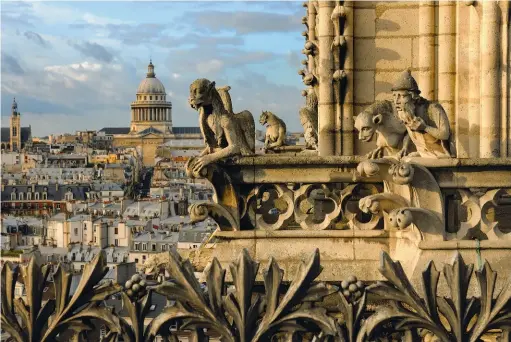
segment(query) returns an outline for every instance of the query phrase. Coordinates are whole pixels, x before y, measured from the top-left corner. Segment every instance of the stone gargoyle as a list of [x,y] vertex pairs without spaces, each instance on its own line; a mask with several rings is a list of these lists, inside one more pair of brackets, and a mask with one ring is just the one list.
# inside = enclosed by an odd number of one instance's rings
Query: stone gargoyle
[[220,88],[224,93],[221,95],[214,82],[204,79],[197,79],[190,86],[190,95],[188,100],[190,105],[199,112],[199,125],[205,141],[205,148],[201,153],[199,157],[190,159],[187,165],[187,173],[198,176],[200,171],[206,166],[210,164],[229,157],[253,155],[255,151],[255,126],[254,119],[251,113],[246,110],[236,114],[232,112],[230,101],[226,88]]
[[305,147],[309,150],[317,150],[318,146],[318,99],[313,88],[308,88],[310,89],[302,91],[302,95],[306,97],[306,105],[300,109],[299,113],[300,119],[301,124],[304,130]]
[[366,142],[372,141],[376,133],[377,136],[376,141],[376,149],[368,153],[367,157],[370,159],[382,158],[385,154],[390,157],[395,157],[399,159],[407,154],[409,139],[405,125],[400,121],[394,113],[394,108],[391,101],[385,100],[381,101],[376,101],[355,117],[355,127],[359,133],[359,140]]
[[267,129],[265,134],[264,151],[270,151],[278,147],[285,145],[286,135],[286,126],[283,120],[281,119],[273,113],[268,111],[263,111],[259,119],[259,123],[264,126],[266,125]]

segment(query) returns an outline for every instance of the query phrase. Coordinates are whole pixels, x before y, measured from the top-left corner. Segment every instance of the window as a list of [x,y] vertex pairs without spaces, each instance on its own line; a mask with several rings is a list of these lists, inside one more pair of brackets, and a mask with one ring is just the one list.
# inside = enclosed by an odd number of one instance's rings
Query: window
[[118,246],[118,239],[115,239],[114,241],[114,245],[117,246]]
[[118,234],[118,227],[115,227],[114,232],[114,234]]
[[32,193],[31,192],[27,192],[27,200],[32,200]]
[[78,236],[78,228],[74,228],[74,235],[77,236]]
[[142,258],[142,259],[144,263],[146,259],[146,255],[143,255]]
[[97,241],[97,237],[95,235],[94,239],[94,243],[98,242]]
[[24,197],[23,192],[20,192],[18,196],[18,197],[20,201],[24,199]]
[[13,137],[17,136],[17,127],[13,127],[12,130],[12,136],[15,136]]
[[45,191],[42,195],[42,199],[45,200],[47,200],[47,194]]
[[139,259],[137,258],[135,258],[135,263],[138,263],[139,261]]
[[39,193],[37,192],[36,191],[34,195],[35,199],[35,200],[39,200]]
[[156,251],[156,244],[153,243],[152,246],[152,251]]
[[150,307],[150,311],[154,311],[156,308],[156,304],[152,304]]
[[95,234],[96,230],[96,226],[94,226],[93,231]]
[[167,245],[163,244],[161,246],[161,251],[166,251],[166,246]]
[[57,202],[56,207],[59,211],[61,207],[59,202],[58,204]]
[[11,194],[11,200],[16,200],[16,193],[14,192],[12,193]]
[[152,96],[150,96],[150,100],[152,100]]
[[87,230],[87,226],[84,222],[83,226],[83,230],[86,231]]
[[139,251],[139,246],[140,248],[139,244],[140,245],[139,243],[135,243],[134,245],[134,249],[135,251]]
[[143,244],[142,245],[142,250],[145,251],[147,250],[147,244],[145,243]]
[[147,100],[147,96],[144,96],[144,100]]

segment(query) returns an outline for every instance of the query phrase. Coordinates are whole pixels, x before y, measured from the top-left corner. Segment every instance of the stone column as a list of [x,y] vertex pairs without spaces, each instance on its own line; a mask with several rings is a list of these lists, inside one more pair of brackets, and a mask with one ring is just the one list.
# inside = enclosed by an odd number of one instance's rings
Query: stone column
[[480,138],[481,131],[480,126],[480,44],[480,20],[478,10],[473,6],[469,6],[470,12],[469,20],[470,24],[469,37],[469,101],[468,111],[469,131],[470,138],[469,141],[469,157],[474,158],[479,158]]
[[456,139],[455,132],[456,120],[454,104],[455,100],[455,82],[456,60],[456,33],[455,29],[456,19],[456,3],[449,1],[440,1],[438,5],[438,71],[437,100],[444,108],[449,119],[451,132],[451,140],[455,143]]
[[335,3],[331,1],[318,1],[318,5],[319,9],[318,13],[319,17],[318,38],[319,42],[319,67],[318,65],[319,83],[318,127],[319,153],[320,156],[330,156],[335,154],[335,109],[333,89],[333,58],[331,48],[334,37],[333,23],[330,19]]
[[346,54],[343,68],[346,75],[346,80],[344,88],[344,98],[342,110],[342,125],[341,123],[342,150],[335,152],[345,155],[353,155],[354,151],[354,142],[353,138],[354,126],[353,114],[354,108],[354,41],[354,13],[355,9],[353,5],[353,1],[344,1],[345,16],[344,29],[343,33],[346,43]]
[[469,62],[470,19],[470,6],[465,2],[456,2],[456,56],[455,102],[456,124],[455,130],[456,140],[456,150],[458,158],[465,158],[469,157],[469,140],[470,142],[469,129],[468,111],[469,105],[469,70],[471,66]]
[[[308,17],[307,21],[308,25],[308,40],[314,42],[317,40],[316,33],[316,7],[313,0],[308,0],[308,6],[307,11]],[[313,55],[309,55],[307,63],[309,73],[316,74],[316,69],[315,60]]]
[[435,100],[435,1],[420,1],[419,8],[419,76],[418,81],[422,96],[430,100]]
[[511,83],[509,71],[509,65],[510,47],[509,40],[510,36],[509,13],[511,5],[509,1],[501,1],[500,3],[502,17],[501,22],[501,30],[500,34],[501,38],[501,113],[501,135],[500,139],[501,143],[501,149],[500,154],[502,158],[509,157],[511,156],[511,124],[510,101],[510,95]]
[[481,47],[481,128],[480,157],[485,158],[500,157],[500,55],[500,16],[498,2],[490,1],[482,1]]

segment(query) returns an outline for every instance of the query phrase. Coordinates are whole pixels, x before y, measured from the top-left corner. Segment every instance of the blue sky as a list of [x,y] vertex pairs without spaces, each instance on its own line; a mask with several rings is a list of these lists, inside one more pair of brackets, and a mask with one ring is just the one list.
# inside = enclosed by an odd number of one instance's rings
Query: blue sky
[[193,80],[204,77],[215,81],[219,86],[229,84],[235,111],[250,110],[257,119],[262,110],[271,110],[285,120],[290,130],[299,130],[298,108],[304,103],[299,91],[304,87],[298,74],[303,44],[301,17],[306,13],[301,3],[293,1],[273,2],[246,1],[242,2],[126,2],[122,1],[68,2],[16,2],[2,1],[1,6],[1,110],[2,126],[7,126],[12,98],[16,97],[24,126],[31,125],[34,136],[106,127],[128,127],[130,117],[129,103],[134,100],[138,84],[146,76],[148,60],[152,57],[156,75],[163,83],[173,105],[173,122],[175,126],[197,125],[197,113],[187,106],[188,86]]

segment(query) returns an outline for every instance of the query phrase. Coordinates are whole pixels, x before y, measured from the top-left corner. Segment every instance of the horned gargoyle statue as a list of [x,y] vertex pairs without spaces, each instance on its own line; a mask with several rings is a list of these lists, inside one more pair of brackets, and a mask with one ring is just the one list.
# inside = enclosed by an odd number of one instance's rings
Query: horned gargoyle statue
[[[197,79],[190,86],[189,104],[199,112],[199,125],[205,141],[205,148],[201,153],[199,157],[190,159],[187,165],[187,173],[198,176],[200,171],[206,166],[210,164],[226,158],[240,155],[245,156],[254,154],[255,142],[255,124],[252,114],[246,110],[236,114],[231,111],[232,107],[227,87],[217,89],[214,82],[204,79]],[[219,94],[221,90],[224,94]]]
[[273,150],[278,147],[285,145],[286,135],[286,126],[283,120],[281,119],[273,113],[268,111],[263,111],[260,117],[259,122],[262,126],[267,125],[267,128],[265,136],[264,148],[264,152]]

